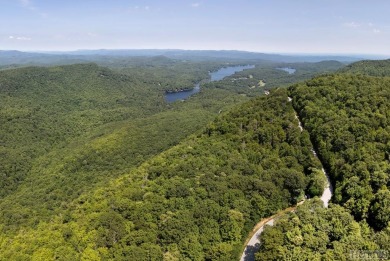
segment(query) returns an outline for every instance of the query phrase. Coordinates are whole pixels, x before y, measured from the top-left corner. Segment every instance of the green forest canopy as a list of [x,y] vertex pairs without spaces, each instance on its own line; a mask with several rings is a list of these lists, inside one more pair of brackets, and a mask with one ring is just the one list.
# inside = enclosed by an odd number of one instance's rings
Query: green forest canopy
[[[390,83],[388,61],[362,61],[345,68],[346,73],[318,77],[304,83],[296,84],[289,88],[290,95],[294,97],[293,104],[308,131],[322,161],[328,171],[335,188],[334,195],[329,209],[324,209],[322,205],[316,202],[309,202],[298,208],[297,212],[283,218],[273,227],[268,227],[262,236],[262,245],[256,256],[257,260],[346,260],[358,257],[381,258],[389,258],[390,240],[390,163],[390,126],[388,121],[390,114]],[[363,75],[363,73],[372,74],[377,77]],[[382,68],[381,72],[375,69]]]
[[[26,257],[42,254],[42,239],[47,258],[62,257],[66,248],[67,256],[77,259],[93,255],[108,259],[125,260],[136,258],[142,260],[151,255],[156,259],[169,256],[184,259],[198,260],[233,259],[239,255],[240,246],[247,233],[256,221],[277,211],[297,202],[303,195],[320,164],[311,152],[311,146],[308,133],[300,131],[285,89],[280,89],[270,97],[258,98],[227,113],[220,116],[200,133],[192,136],[179,145],[148,161],[133,171],[113,181],[107,186],[79,197],[64,214],[56,217],[50,222],[40,222],[36,228],[27,228],[13,237],[13,248],[3,239],[2,258],[8,258],[15,255],[15,249],[25,245],[30,247],[17,252],[18,257]],[[60,245],[63,250],[59,252]]]
[[[204,69],[216,68],[216,64],[178,66],[173,63],[171,68],[123,67],[111,70],[91,64],[41,68],[33,67],[1,71],[1,124],[2,181],[0,259],[87,259],[151,259],[228,260],[237,258],[246,234],[259,219],[295,203],[306,194],[313,196],[321,194],[320,188],[316,187],[320,165],[311,152],[312,140],[336,187],[334,202],[340,204],[339,210],[353,216],[370,233],[364,240],[380,237],[382,241],[375,241],[376,247],[384,247],[388,218],[389,147],[388,116],[388,79],[347,74],[326,75],[291,87],[288,92],[284,89],[273,91],[270,96],[257,98],[239,106],[231,107],[262,93],[265,87],[256,85],[262,79],[270,88],[308,78],[322,70],[334,71],[338,65],[333,63],[297,66],[297,75],[290,75],[263,65],[228,78],[220,82],[205,84],[201,92],[185,102],[166,104],[162,95],[165,88],[171,86],[172,79],[160,77],[186,71],[182,84],[192,84],[208,73]],[[308,131],[300,132],[293,114],[295,108]],[[192,132],[197,133],[158,156],[152,157],[174,145]],[[293,96],[293,104],[287,102],[287,95]],[[222,110],[218,118],[202,128]],[[372,229],[383,231],[376,234]],[[313,71],[310,66],[320,68]]]

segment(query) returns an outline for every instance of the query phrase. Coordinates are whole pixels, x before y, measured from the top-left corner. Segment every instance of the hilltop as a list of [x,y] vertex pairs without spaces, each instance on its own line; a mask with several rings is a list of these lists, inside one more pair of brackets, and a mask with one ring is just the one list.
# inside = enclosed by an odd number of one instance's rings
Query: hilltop
[[372,61],[368,60],[360,61],[353,63],[340,70],[340,72],[358,73],[366,75],[374,76],[378,76],[382,77],[386,76],[390,76],[390,59],[388,60]]

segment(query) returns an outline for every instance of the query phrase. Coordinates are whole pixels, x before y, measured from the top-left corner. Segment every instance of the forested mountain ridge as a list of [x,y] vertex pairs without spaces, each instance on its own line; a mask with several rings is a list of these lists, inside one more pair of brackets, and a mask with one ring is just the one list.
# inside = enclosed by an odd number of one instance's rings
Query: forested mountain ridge
[[374,207],[379,197],[385,197],[389,194],[388,187],[390,167],[389,160],[390,125],[388,120],[390,116],[390,79],[358,75],[338,74],[316,78],[290,88],[291,94],[294,98],[293,103],[299,114],[304,125],[311,134],[314,145],[318,150],[323,163],[328,170],[335,187],[334,202],[342,205],[351,211],[357,220],[368,219],[372,226],[378,229],[383,229],[390,220],[390,216],[382,211],[388,211],[390,206]]
[[293,105],[307,130],[322,162],[327,170],[335,189],[330,208],[325,210],[320,202],[307,202],[294,213],[290,214],[278,221],[274,227],[267,227],[262,236],[262,245],[256,256],[257,260],[344,260],[366,258],[387,260],[389,256],[390,228],[390,157],[390,130],[389,126],[390,108],[390,79],[386,77],[378,77],[378,75],[386,75],[389,70],[388,61],[365,61],[350,65],[345,70],[349,72],[323,76],[289,87],[289,94],[293,97]]
[[93,193],[85,194],[75,201],[66,214],[57,216],[50,222],[40,222],[36,228],[27,228],[8,239],[3,236],[0,254],[2,258],[33,258],[38,257],[66,259],[87,259],[144,260],[148,259],[157,260],[164,258],[199,260],[230,260],[238,257],[242,241],[253,224],[259,219],[296,202],[309,190],[318,173],[319,163],[311,152],[311,146],[308,133],[299,130],[291,104],[287,101],[287,91],[281,88],[269,97],[257,98],[219,117],[200,133],[191,137],[181,144],[148,161],[137,169]]
[[340,70],[340,72],[358,73],[366,75],[383,77],[386,76],[390,76],[390,59],[386,60],[381,60],[377,61],[373,60],[365,60],[356,62],[348,65]]
[[269,61],[282,63],[312,62],[318,62],[326,60],[336,60],[344,62],[351,62],[360,60],[362,59],[357,57],[337,56],[315,56],[293,55],[286,55],[270,54],[238,51],[192,50],[155,50],[152,49],[148,50],[82,50],[70,52],[53,52],[49,53],[11,51],[0,50],[0,69],[3,65],[5,67],[25,65],[50,65],[67,64],[89,62],[94,62],[98,63],[102,61],[124,60],[130,57],[135,59],[140,58],[145,59],[164,56],[176,60],[205,61],[214,61],[223,62],[227,60],[239,62],[240,61]]
[[[110,122],[147,115],[159,110],[163,102],[162,97],[149,91],[151,87],[144,84],[139,84],[139,80],[123,75],[117,75],[108,70],[92,64],[45,68],[31,67],[4,71],[0,72],[0,97],[1,145],[4,150],[0,172],[6,175],[1,179],[2,197],[24,179],[25,174],[32,166],[28,166],[30,159],[38,157],[54,146],[62,146],[77,136],[81,135],[97,127]],[[147,94],[151,95],[150,99],[143,98]],[[128,100],[132,100],[132,105],[128,107]]]
[[[343,73],[318,77],[285,89],[272,90],[269,96],[257,98],[228,110],[233,105],[263,92],[263,87],[252,85],[265,78],[270,89],[280,82],[286,82],[309,76],[310,64],[297,68],[302,74],[290,75],[273,67],[257,67],[218,82],[205,84],[201,92],[185,102],[166,104],[162,97],[166,82],[158,76],[174,70],[175,64],[168,70],[160,68],[146,79],[149,69],[126,68],[120,73],[91,64],[42,68],[34,67],[3,71],[2,121],[8,129],[2,134],[2,155],[7,155],[5,177],[13,171],[13,160],[30,163],[32,174],[17,181],[16,185],[0,202],[1,216],[0,259],[119,260],[231,260],[237,258],[247,233],[258,220],[295,203],[306,194],[312,197],[321,194],[321,165],[311,152],[313,142],[336,187],[334,202],[343,206],[329,212],[316,203],[302,208],[299,218],[307,229],[305,216],[308,212],[323,223],[334,216],[343,217],[342,222],[327,226],[328,238],[320,237],[326,246],[310,244],[314,256],[305,251],[303,255],[317,258],[317,253],[334,257],[331,246],[342,248],[356,239],[361,240],[353,246],[374,249],[386,247],[387,234],[389,140],[388,135],[388,78]],[[190,82],[208,73],[198,69],[181,78],[183,82]],[[348,231],[356,233],[347,240],[339,229],[349,222],[353,223]],[[291,225],[282,233],[297,244],[302,241],[287,229],[297,229]],[[192,132],[197,132],[178,145],[150,159],[154,155],[172,146]],[[298,114],[307,130],[300,132],[294,111]],[[319,68],[337,68],[339,63],[318,64]],[[23,72],[23,81],[16,80],[16,72]],[[11,146],[12,138],[17,144],[25,142],[25,146]],[[217,118],[205,127],[201,127],[218,114]],[[31,123],[38,124],[39,129],[29,127]],[[54,138],[45,143],[44,135]],[[270,250],[272,258],[281,256]],[[369,226],[382,231],[375,234]],[[359,223],[351,222],[353,214]],[[283,240],[278,243],[290,249]],[[28,86],[35,86],[30,95]],[[217,64],[209,64],[204,68],[211,68]],[[287,100],[288,95],[293,98],[292,103]],[[323,229],[318,225],[314,231]],[[10,133],[22,136],[11,137]]]
[[163,97],[163,90],[159,89],[155,82],[164,82],[163,78],[149,76],[146,80],[142,74],[135,71],[130,75],[123,75],[93,64],[79,64],[75,65],[44,68],[40,67],[30,67],[4,71],[0,72],[0,123],[0,151],[1,197],[0,203],[1,215],[0,222],[6,230],[17,230],[19,226],[31,226],[59,211],[63,211],[69,202],[80,194],[93,189],[95,184],[108,180],[128,171],[148,158],[168,148],[206,124],[220,109],[229,104],[243,99],[243,97],[230,97],[228,92],[214,92],[219,101],[204,98],[201,105],[197,102],[167,106]]
[[[0,168],[1,181],[0,220],[4,230],[16,231],[21,227],[35,226],[41,220],[48,220],[52,216],[67,209],[68,204],[81,194],[94,189],[96,184],[102,184],[127,172],[150,157],[176,144],[186,136],[200,129],[217,114],[234,105],[264,92],[264,87],[258,84],[259,80],[266,79],[269,90],[280,81],[292,83],[324,70],[334,70],[336,66],[319,63],[315,70],[310,69],[310,64],[301,65],[297,74],[292,75],[280,70],[276,70],[272,63],[263,64],[234,76],[228,77],[217,84],[212,83],[202,84],[202,90],[185,102],[166,103],[163,96],[165,90],[173,88],[193,86],[194,82],[207,79],[209,71],[226,66],[236,65],[230,61],[219,63],[215,61],[197,63],[193,62],[172,60],[165,57],[153,57],[146,59],[139,57],[135,59],[123,58],[120,64],[107,60],[112,69],[104,68],[92,63],[49,67],[29,67],[0,71],[0,119],[1,123],[0,142],[1,163]],[[238,81],[231,81],[235,77],[240,77]]]

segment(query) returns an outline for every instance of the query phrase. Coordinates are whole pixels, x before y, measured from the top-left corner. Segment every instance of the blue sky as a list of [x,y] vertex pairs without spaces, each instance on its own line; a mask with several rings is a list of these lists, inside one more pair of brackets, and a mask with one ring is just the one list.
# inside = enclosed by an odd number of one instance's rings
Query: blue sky
[[273,53],[312,53],[335,54],[373,54],[390,55],[390,0],[202,0],[151,0],[147,1],[121,0],[0,0],[0,50],[66,50],[89,49],[185,49],[242,50]]

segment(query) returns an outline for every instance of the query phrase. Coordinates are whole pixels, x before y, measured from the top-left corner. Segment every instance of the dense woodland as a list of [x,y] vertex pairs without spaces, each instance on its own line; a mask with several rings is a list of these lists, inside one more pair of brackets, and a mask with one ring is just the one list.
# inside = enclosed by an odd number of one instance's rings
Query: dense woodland
[[[299,130],[292,105],[287,100],[287,90],[281,89],[270,98],[266,97],[256,99],[220,116],[197,135],[193,135],[181,144],[146,162],[136,169],[114,181],[104,188],[98,189],[77,199],[63,215],[57,216],[50,222],[40,222],[35,229],[25,229],[14,238],[11,248],[5,239],[1,253],[3,258],[12,257],[17,249],[25,244],[31,247],[17,253],[19,258],[44,254],[48,258],[67,256],[68,259],[89,258],[93,255],[108,259],[112,258],[116,260],[142,260],[168,258],[195,260],[211,260],[220,259],[227,260],[237,258],[243,239],[256,221],[290,205],[301,199],[318,172],[320,165],[311,152],[311,145],[308,133]],[[45,245],[43,253],[39,241]]]
[[260,250],[256,255],[256,260],[305,260],[309,261],[324,260],[357,260],[361,259],[376,260],[387,260],[390,238],[390,233],[389,229],[374,233],[367,223],[363,222],[357,222],[351,214],[344,208],[339,205],[331,204],[329,208],[324,208],[322,201],[316,199],[305,202],[302,206],[301,204],[294,213],[290,213],[281,217],[273,227],[267,226],[261,236],[261,242]]
[[[298,245],[296,254],[335,255],[331,244],[349,244],[344,237],[355,228],[361,231],[361,247],[371,240],[371,249],[386,248],[390,212],[389,177],[389,78],[340,73],[311,78],[322,72],[330,73],[342,67],[342,63],[334,62],[284,64],[258,61],[254,69],[246,70],[216,82],[208,82],[208,72],[226,66],[246,63],[246,61],[181,61],[160,57],[100,61],[105,68],[92,63],[63,66],[17,68],[0,71],[0,238],[0,260],[237,260],[247,234],[259,220],[296,203],[307,195],[311,198],[322,194],[323,186],[321,164],[311,151],[313,144],[318,150],[320,159],[329,172],[336,189],[332,207],[324,210],[317,201],[307,203],[289,218],[301,220],[297,224],[275,228],[284,230],[305,228],[307,211],[313,212],[318,224],[328,222],[331,216],[346,217],[342,222],[352,222],[354,227],[350,231],[329,237],[336,229],[334,225],[328,225],[329,239],[319,247]],[[202,84],[201,92],[183,102],[165,103],[164,91],[181,87],[190,87],[199,80]],[[292,249],[289,242],[282,240],[265,244],[258,256],[261,261],[264,253],[273,258]],[[291,66],[297,70],[294,75],[274,68]],[[295,116],[297,111],[306,129],[301,133]],[[313,223],[310,234],[313,238],[321,228]],[[286,88],[273,88],[287,86],[302,80],[308,81]],[[271,90],[271,95],[259,97],[266,90]],[[288,102],[287,96],[293,97],[293,102]]]
[[[388,61],[373,62],[365,61],[349,66],[347,70],[355,74],[337,74],[318,77],[303,83],[297,84],[289,88],[290,95],[294,97],[293,104],[308,131],[322,161],[330,176],[335,188],[333,202],[329,209],[325,209],[317,203],[310,203],[299,208],[297,212],[283,219],[273,228],[269,228],[264,234],[261,250],[257,255],[258,260],[344,260],[351,258],[352,250],[379,251],[388,250],[390,246],[390,177],[390,126],[388,121],[390,114],[390,80],[387,67]],[[365,76],[364,72],[376,75],[387,75],[384,77]],[[376,70],[379,66],[383,71]]]
[[374,76],[383,77],[389,77],[390,75],[390,59],[386,60],[381,60],[377,61],[367,60],[359,61],[352,64],[348,65],[341,69],[340,68],[340,72],[344,72]]
[[[324,165],[328,171],[335,186],[334,203],[340,204],[349,210],[357,220],[365,219],[376,229],[384,229],[390,220],[390,204],[390,194],[388,190],[390,165],[389,160],[390,125],[388,120],[390,115],[390,79],[357,75],[337,74],[313,79],[303,84],[299,84],[290,88],[291,94],[294,98],[293,103],[299,114],[304,125],[311,134],[314,145],[318,151]],[[378,204],[378,200],[382,201],[383,205]]]
[[54,213],[66,208],[68,203],[87,190],[93,189],[95,184],[105,182],[128,171],[148,158],[176,144],[183,138],[204,126],[217,112],[226,106],[241,101],[243,97],[231,95],[227,90],[223,93],[217,91],[213,93],[218,100],[202,99],[202,103],[192,103],[167,105],[164,100],[163,91],[157,88],[152,77],[145,78],[142,72],[134,72],[131,76],[120,74],[93,64],[76,65],[44,68],[32,67],[1,71],[1,156],[0,172],[2,176],[1,183],[1,223],[12,230],[19,225],[28,226],[35,224],[40,220],[49,218]]

